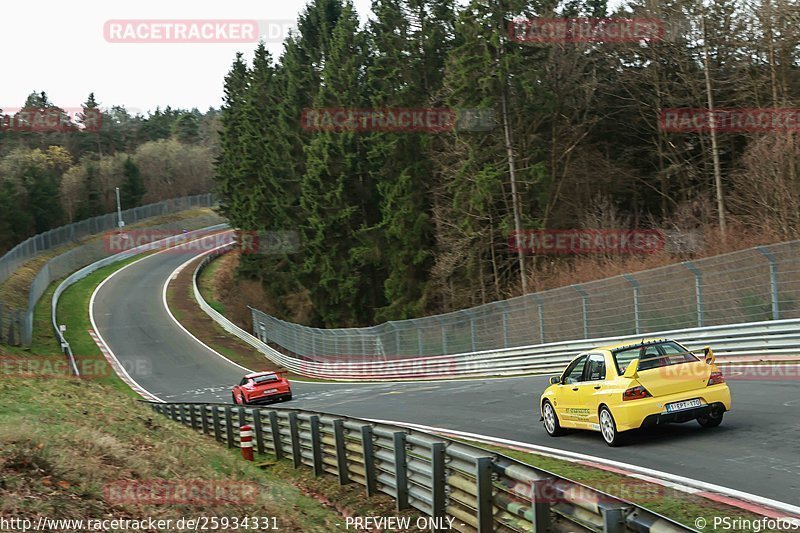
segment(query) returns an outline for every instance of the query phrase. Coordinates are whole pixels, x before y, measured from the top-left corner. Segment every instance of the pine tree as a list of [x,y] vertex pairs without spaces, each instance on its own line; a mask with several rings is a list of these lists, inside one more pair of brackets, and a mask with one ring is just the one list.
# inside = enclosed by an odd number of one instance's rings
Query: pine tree
[[128,209],[140,206],[143,198],[146,192],[146,188],[140,174],[140,170],[130,156],[127,156],[123,164],[123,181],[120,190],[120,201],[122,209]]

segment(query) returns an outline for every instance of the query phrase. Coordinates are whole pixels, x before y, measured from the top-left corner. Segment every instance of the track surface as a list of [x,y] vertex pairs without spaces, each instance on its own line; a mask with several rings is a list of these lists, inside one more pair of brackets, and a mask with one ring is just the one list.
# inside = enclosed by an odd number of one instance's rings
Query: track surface
[[[798,380],[776,381],[730,381],[734,405],[719,428],[704,431],[695,422],[667,426],[635,434],[627,446],[612,449],[606,446],[597,432],[577,432],[558,438],[547,437],[538,419],[537,398],[546,385],[547,377],[468,381],[366,384],[294,383],[294,401],[282,405],[359,417],[401,421],[441,427],[549,446],[630,463],[744,491],[800,506],[800,389]],[[245,371],[212,352],[175,324],[163,307],[162,292],[165,282],[175,269],[191,257],[185,253],[164,253],[153,255],[118,272],[99,289],[92,308],[98,331],[120,361],[140,385],[165,401],[231,401],[230,388],[240,380]]]

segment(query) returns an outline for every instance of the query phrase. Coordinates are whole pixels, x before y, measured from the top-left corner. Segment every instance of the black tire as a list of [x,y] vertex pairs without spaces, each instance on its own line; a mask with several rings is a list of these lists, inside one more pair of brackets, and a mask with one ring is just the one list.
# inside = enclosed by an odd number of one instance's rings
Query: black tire
[[607,406],[603,405],[600,408],[598,413],[602,438],[609,447],[616,447],[622,445],[624,441],[623,434],[618,431],[613,415]]
[[233,391],[232,393],[232,401],[234,404],[238,404],[235,393]]
[[543,426],[550,437],[557,437],[562,435],[566,432],[561,427],[555,410],[549,401],[546,399],[542,406]]
[[724,410],[717,408],[712,410],[706,415],[702,415],[697,417],[697,421],[700,426],[704,428],[711,428],[719,426],[722,422],[724,413]]

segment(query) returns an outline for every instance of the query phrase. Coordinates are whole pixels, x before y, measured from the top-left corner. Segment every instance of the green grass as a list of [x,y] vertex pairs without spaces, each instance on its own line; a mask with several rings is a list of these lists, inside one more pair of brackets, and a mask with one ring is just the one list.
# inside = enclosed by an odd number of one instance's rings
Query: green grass
[[138,395],[123,382],[106,362],[102,353],[88,332],[92,328],[88,311],[90,298],[97,286],[110,275],[136,260],[141,259],[144,255],[139,255],[99,269],[66,289],[59,299],[57,310],[58,323],[66,326],[65,338],[69,342],[78,365],[89,371],[82,373],[88,378],[111,386],[117,391],[129,396],[138,398]]
[[198,289],[200,293],[207,303],[215,310],[221,314],[225,315],[225,305],[214,298],[213,281],[217,272],[222,264],[217,258],[209,263],[199,274],[197,279]]

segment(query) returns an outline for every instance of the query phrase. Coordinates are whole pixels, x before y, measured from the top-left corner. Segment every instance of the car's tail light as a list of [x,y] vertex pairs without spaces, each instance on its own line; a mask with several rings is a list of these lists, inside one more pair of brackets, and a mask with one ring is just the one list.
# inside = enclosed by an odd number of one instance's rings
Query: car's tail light
[[633,400],[647,398],[653,396],[642,386],[640,385],[635,387],[630,388],[624,391],[623,396],[623,401]]
[[709,386],[718,384],[725,383],[725,381],[722,372],[712,372],[708,381],[707,386]]

